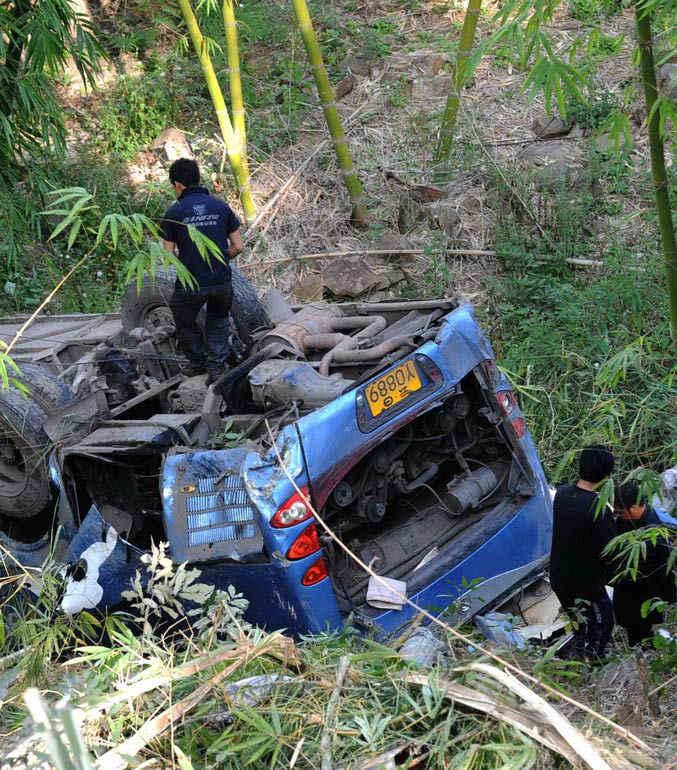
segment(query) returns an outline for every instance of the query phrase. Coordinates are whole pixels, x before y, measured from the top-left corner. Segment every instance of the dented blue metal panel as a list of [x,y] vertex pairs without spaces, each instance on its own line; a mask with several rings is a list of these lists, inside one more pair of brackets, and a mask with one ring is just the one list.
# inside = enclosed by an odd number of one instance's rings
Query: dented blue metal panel
[[[296,487],[306,486],[308,481],[298,436],[293,425],[280,431],[275,447],[263,455],[246,448],[175,454],[167,457],[163,471],[163,493],[165,524],[168,532],[172,556],[176,562],[188,560],[202,571],[202,579],[224,589],[231,584],[251,602],[247,620],[271,628],[283,628],[293,633],[319,632],[340,628],[341,620],[330,580],[326,579],[312,586],[302,586],[301,579],[319,556],[319,552],[293,562],[285,557],[289,549],[308,522],[281,529],[271,527],[270,522],[279,507],[296,492]],[[200,548],[190,545],[190,515],[186,511],[185,501],[215,495],[213,511],[225,510],[224,501],[228,496],[228,482],[247,493],[244,506],[259,537],[221,542],[214,541]],[[214,492],[212,483],[206,488],[203,481],[220,480]]]
[[216,450],[168,455],[163,466],[162,496],[165,527],[172,557],[177,563],[211,561],[221,559],[243,560],[261,553],[263,542],[255,508],[249,497],[242,474],[243,466],[249,450],[240,448],[226,451]]
[[366,436],[358,426],[357,401],[365,386],[348,393],[299,420],[298,429],[306,454],[309,475],[312,481],[316,504],[322,505],[338,481],[365,455],[418,415],[432,408],[433,403],[441,401],[453,392],[459,381],[485,359],[494,357],[491,347],[476,325],[471,307],[466,304],[446,316],[436,340],[422,345],[411,357],[422,356],[431,361],[442,373],[443,379],[421,402],[412,400],[412,405],[399,412],[397,416]]

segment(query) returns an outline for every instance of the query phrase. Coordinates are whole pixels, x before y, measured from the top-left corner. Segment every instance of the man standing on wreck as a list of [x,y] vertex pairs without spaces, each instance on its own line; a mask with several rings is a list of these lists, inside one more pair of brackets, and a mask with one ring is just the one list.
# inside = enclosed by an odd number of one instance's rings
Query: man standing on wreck
[[[230,327],[230,309],[232,301],[232,277],[229,262],[243,250],[243,242],[239,230],[241,223],[227,203],[209,194],[208,190],[200,185],[200,173],[196,161],[186,158],[179,158],[169,168],[169,178],[178,200],[168,209],[161,224],[163,247],[173,254],[177,247],[179,259],[197,281],[197,288],[185,288],[177,281],[169,304],[174,318],[178,339],[189,362],[191,375],[207,374],[207,385],[218,378],[226,369],[226,360],[230,352],[228,338]],[[203,258],[190,235],[188,225],[192,226],[215,243],[222,253],[223,260]],[[204,336],[196,320],[199,312],[206,303],[206,316]]]

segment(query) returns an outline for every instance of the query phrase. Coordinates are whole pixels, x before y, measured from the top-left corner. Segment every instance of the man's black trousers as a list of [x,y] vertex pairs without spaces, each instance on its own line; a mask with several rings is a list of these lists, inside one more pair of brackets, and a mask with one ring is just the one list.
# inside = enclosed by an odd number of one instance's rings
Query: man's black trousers
[[564,610],[568,614],[574,628],[572,642],[567,651],[567,657],[581,659],[597,660],[603,657],[614,627],[614,616],[611,600],[605,591],[593,600],[576,599],[575,597],[563,596],[556,592]]
[[[209,375],[216,376],[223,372],[230,352],[229,336],[231,323],[230,312],[232,301],[232,284],[201,287],[195,291],[187,290],[177,284],[169,303],[174,319],[178,338],[184,353],[192,367],[197,370],[205,369]],[[206,314],[204,335],[196,320],[201,308],[206,305]]]

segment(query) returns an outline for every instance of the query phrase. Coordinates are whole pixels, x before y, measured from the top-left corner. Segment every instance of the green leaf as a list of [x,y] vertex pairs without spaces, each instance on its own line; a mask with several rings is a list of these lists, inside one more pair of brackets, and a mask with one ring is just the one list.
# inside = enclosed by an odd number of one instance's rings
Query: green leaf
[[73,223],[68,239],[67,248],[70,250],[74,244],[78,234],[80,232],[82,225],[82,220],[78,219]]

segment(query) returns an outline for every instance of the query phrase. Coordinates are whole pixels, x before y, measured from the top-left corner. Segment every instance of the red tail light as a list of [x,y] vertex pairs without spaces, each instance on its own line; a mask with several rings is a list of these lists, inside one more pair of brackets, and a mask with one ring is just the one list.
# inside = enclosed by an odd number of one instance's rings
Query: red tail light
[[487,359],[480,363],[479,367],[484,375],[484,376],[487,381],[487,386],[493,390],[500,384],[500,373],[495,361],[492,359]]
[[328,577],[328,570],[324,560],[321,556],[307,571],[301,581],[304,586],[310,586],[315,584]]
[[[514,394],[510,391],[499,391],[496,395],[502,410],[507,417],[517,408],[517,402]],[[514,431],[517,438],[521,439],[526,432],[527,428],[525,420],[521,417],[516,417],[509,422]]]
[[293,495],[283,504],[273,516],[270,523],[272,527],[279,528],[284,528],[298,524],[312,517],[312,512],[310,508],[308,487],[304,486],[301,490]]
[[497,394],[497,399],[505,415],[510,415],[517,405],[515,397],[513,393],[509,391],[499,391]]
[[513,428],[518,439],[523,437],[526,432],[527,428],[526,423],[524,419],[519,417],[510,422]]
[[304,529],[294,542],[287,553],[287,558],[291,560],[297,560],[305,557],[320,550],[320,544],[315,523],[313,523]]

